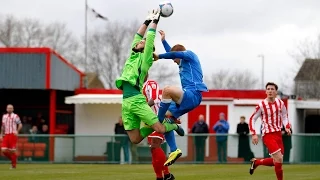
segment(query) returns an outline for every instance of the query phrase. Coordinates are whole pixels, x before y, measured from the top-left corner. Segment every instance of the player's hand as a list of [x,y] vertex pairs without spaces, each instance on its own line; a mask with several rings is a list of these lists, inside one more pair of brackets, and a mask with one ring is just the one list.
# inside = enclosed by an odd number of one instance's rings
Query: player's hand
[[153,13],[153,9],[152,11],[148,11],[148,16],[147,14],[146,20],[151,21],[153,20],[153,15],[154,17]]
[[161,41],[165,40],[165,32],[162,30],[159,31],[159,32],[161,36]]
[[152,20],[157,20],[157,23],[159,21],[160,17],[160,12],[161,12],[160,8],[159,8],[155,10],[154,13],[154,19]]
[[148,12],[148,17],[147,15],[146,20],[150,20],[151,21],[157,19],[159,19],[160,13],[160,9],[153,9],[153,10]]
[[4,139],[3,138],[3,136],[0,136],[0,140]]
[[153,60],[155,61],[159,60],[159,56],[157,54],[153,53]]
[[290,128],[285,128],[286,133],[289,137],[291,135],[291,131]]
[[259,140],[258,136],[256,135],[252,135],[252,143],[255,145],[257,145]]

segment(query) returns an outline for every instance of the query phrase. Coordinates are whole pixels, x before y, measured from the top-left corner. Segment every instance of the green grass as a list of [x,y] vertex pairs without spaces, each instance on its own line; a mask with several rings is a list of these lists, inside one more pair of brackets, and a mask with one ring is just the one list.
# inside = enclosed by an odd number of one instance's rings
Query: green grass
[[[156,179],[151,165],[115,165],[93,164],[95,165],[87,164],[20,164],[16,170],[9,170],[9,165],[5,164],[0,164],[0,175],[1,179],[14,180],[152,180]],[[249,175],[248,171],[249,165],[215,165],[211,164],[203,165],[177,165],[170,166],[171,172],[175,175],[177,180],[237,180],[266,180],[275,179],[274,168],[272,167],[259,167],[253,176]],[[296,180],[320,180],[320,165],[284,165],[285,179]]]

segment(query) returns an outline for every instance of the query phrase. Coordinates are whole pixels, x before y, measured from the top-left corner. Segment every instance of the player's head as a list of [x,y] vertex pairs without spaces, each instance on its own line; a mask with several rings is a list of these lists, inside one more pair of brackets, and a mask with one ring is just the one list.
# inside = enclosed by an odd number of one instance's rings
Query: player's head
[[[144,37],[140,42],[138,42],[132,50],[135,52],[143,52],[145,46],[146,40]],[[153,51],[155,51],[155,47],[153,47]]]
[[243,123],[245,122],[245,116],[241,116],[240,118],[240,122]]
[[[185,51],[186,49],[183,45],[179,44],[177,44],[173,46],[170,51]],[[175,61],[174,62],[178,65],[180,65],[180,63],[181,59],[177,58],[173,60]]]
[[122,116],[120,116],[118,120],[119,124],[122,125],[123,123]]
[[14,110],[14,108],[12,104],[8,104],[6,108],[7,113],[12,113]]
[[272,82],[268,82],[265,87],[266,89],[266,94],[268,98],[276,98],[277,94],[278,87],[277,84],[276,84]]
[[222,111],[219,115],[219,120],[225,120],[225,115]]
[[200,122],[204,122],[204,115],[202,114],[199,115],[199,120]]

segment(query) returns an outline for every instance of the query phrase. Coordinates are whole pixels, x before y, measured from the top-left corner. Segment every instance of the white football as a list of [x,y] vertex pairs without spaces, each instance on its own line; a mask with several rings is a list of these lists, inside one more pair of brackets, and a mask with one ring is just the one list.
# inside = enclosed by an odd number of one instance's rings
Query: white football
[[163,17],[168,17],[172,15],[173,13],[173,7],[170,1],[165,1],[159,4],[160,8],[160,15]]

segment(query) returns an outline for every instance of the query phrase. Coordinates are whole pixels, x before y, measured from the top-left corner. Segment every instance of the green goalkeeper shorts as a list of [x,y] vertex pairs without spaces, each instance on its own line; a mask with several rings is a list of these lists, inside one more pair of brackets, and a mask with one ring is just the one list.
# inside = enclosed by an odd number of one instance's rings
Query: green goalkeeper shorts
[[146,101],[146,98],[141,94],[127,98],[123,99],[122,106],[122,117],[125,131],[126,130],[140,129],[141,121],[145,123],[146,125],[151,126],[155,124],[157,122],[159,122],[157,116],[150,107]]

